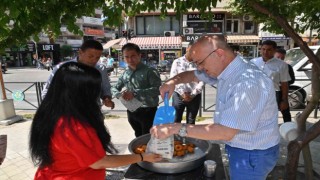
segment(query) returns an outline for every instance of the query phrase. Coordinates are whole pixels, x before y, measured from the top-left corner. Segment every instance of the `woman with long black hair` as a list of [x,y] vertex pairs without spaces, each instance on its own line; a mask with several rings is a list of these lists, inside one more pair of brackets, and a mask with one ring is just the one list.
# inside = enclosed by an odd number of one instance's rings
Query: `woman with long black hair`
[[156,162],[162,159],[160,155],[152,154],[110,155],[117,152],[111,141],[111,137],[104,124],[104,117],[101,112],[98,104],[98,100],[101,88],[101,76],[98,70],[92,67],[76,62],[70,62],[61,66],[53,78],[47,94],[38,109],[36,113],[31,127],[29,147],[32,160],[39,167],[35,175],[35,179],[105,179],[105,168],[116,167],[130,164],[142,161]]

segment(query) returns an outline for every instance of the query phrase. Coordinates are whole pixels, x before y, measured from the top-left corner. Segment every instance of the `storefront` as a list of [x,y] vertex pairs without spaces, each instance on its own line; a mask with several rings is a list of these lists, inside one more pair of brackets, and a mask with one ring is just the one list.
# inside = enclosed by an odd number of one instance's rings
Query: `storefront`
[[[167,60],[172,61],[177,58],[181,57],[181,38],[179,37],[138,37],[136,38],[132,38],[132,39],[128,41],[124,39],[120,42],[119,46],[121,47],[127,43],[128,42],[137,44],[140,47],[141,51],[142,61],[147,64],[153,66],[154,66],[159,63],[160,60]],[[119,59],[122,60],[122,55],[120,51],[119,54]]]
[[250,60],[258,56],[258,45],[260,41],[259,36],[255,35],[228,35],[227,37],[227,41],[231,48],[233,48],[234,52],[246,59],[249,60]]
[[[254,35],[227,35],[229,36],[225,36],[230,47],[233,48],[234,52],[242,56],[246,59],[251,59],[258,56],[258,45],[260,40],[258,36]],[[198,35],[192,34],[194,35],[185,35],[184,40],[186,42],[194,42],[198,39],[202,37],[202,35]]]
[[10,48],[6,48],[4,54],[2,54],[2,60],[8,64],[6,65],[13,67],[32,66],[33,62],[33,53],[35,53],[35,44],[33,43],[29,43],[27,44]]
[[60,61],[60,44],[39,44],[37,45],[38,53],[39,57],[45,56],[46,57],[51,57],[52,60],[53,58],[53,63],[54,65],[59,63]]

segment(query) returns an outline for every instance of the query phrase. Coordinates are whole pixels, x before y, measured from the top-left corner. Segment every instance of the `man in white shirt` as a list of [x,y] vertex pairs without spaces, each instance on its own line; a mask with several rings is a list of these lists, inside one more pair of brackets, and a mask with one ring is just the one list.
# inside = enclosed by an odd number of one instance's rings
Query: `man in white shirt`
[[[289,87],[288,83],[291,79],[289,73],[287,64],[281,60],[274,57],[274,55],[276,51],[277,46],[276,42],[269,40],[267,40],[262,43],[261,50],[261,57],[255,58],[251,60],[260,69],[270,77],[273,81],[274,87],[276,91],[276,97],[278,105],[279,110],[282,111],[289,108],[288,100],[288,93]],[[291,121],[291,117],[284,119],[284,122],[288,122]]]
[[[193,82],[182,84],[176,85],[175,87],[175,91],[172,96],[173,100],[172,104],[174,107],[176,111],[175,120],[175,122],[181,122],[184,111],[186,108],[186,122],[189,124],[195,124],[196,117],[199,110],[200,105],[201,101],[201,94],[204,83],[201,81],[199,82]],[[191,44],[190,43],[188,47],[186,50],[186,54],[183,56],[179,58],[174,60],[171,68],[170,77],[173,77],[178,74],[187,71],[192,71],[197,69],[194,63],[188,62],[191,61],[188,52],[191,46]]]

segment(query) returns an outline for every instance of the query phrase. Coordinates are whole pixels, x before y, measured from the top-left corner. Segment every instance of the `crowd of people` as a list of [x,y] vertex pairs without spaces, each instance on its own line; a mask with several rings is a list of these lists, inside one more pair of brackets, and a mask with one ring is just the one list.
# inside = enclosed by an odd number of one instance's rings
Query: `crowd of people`
[[[111,86],[110,81],[106,76],[106,69],[113,66],[115,60],[108,54],[103,55],[103,47],[98,41],[88,40],[83,43],[76,59],[58,64],[53,70],[42,92],[43,101],[35,114],[30,133],[30,141],[29,146],[33,162],[39,166],[34,179],[67,179],[82,178],[105,179],[105,168],[121,166],[143,161],[156,162],[162,160],[162,156],[152,153],[116,155],[117,151],[111,141],[111,136],[104,122],[104,117],[101,112],[101,105],[113,109],[115,105],[112,99],[117,98],[126,104],[135,100],[141,103],[139,107],[127,110],[128,122],[134,131],[136,137],[149,133],[159,139],[164,139],[174,134],[206,140],[219,140],[225,143],[229,161],[229,171],[231,179],[265,179],[275,166],[279,156],[279,145],[280,137],[278,127],[278,110],[287,115],[284,122],[291,121],[288,103],[288,85],[290,80],[289,69],[285,62],[279,60],[277,54],[284,51],[276,49],[276,44],[272,41],[265,41],[261,48],[261,57],[249,61],[245,60],[231,49],[222,35],[204,36],[188,47],[185,55],[175,60],[171,68],[170,79],[162,84],[159,72],[155,69],[144,64],[141,60],[141,51],[138,45],[131,43],[125,44],[122,48],[123,60],[129,65],[120,76],[115,85]],[[200,107],[202,89],[205,83],[217,87],[216,100],[216,109],[213,116],[213,123],[198,125],[195,120]],[[172,103],[176,111],[175,123],[153,126],[153,120],[159,105],[159,94],[163,99],[166,93],[173,98]],[[186,123],[182,123],[182,118],[186,108]]]

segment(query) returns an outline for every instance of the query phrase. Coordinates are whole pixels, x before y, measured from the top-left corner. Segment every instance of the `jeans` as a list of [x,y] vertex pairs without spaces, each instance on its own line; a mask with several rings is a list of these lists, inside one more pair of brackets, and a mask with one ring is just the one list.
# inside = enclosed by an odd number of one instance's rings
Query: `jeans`
[[265,150],[248,150],[237,148],[232,147],[226,144],[226,149],[228,156],[229,160],[230,180],[265,180],[270,172],[272,171],[276,164],[279,157],[279,145],[276,145]]
[[172,105],[173,105],[176,111],[175,120],[175,122],[181,122],[182,118],[185,109],[186,107],[186,120],[188,124],[195,124],[196,117],[199,110],[200,105],[201,101],[201,94],[196,95],[190,102],[184,102],[182,101],[182,97],[176,92],[174,92],[172,97],[173,99]]
[[153,124],[154,117],[157,110],[157,107],[147,107],[145,108],[138,108],[136,111],[132,112],[131,113],[128,109],[127,112],[128,120],[135,133],[135,136],[138,137],[145,134],[148,134]]

